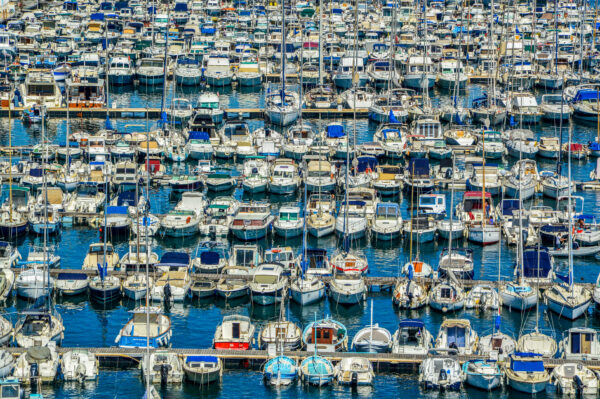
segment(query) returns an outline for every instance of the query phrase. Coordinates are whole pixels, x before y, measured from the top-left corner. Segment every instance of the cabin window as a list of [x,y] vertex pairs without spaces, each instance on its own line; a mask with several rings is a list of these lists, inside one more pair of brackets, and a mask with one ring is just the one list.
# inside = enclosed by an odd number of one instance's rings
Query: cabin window
[[28,95],[30,95],[49,96],[54,95],[55,89],[54,85],[42,85],[30,84],[28,87]]
[[237,339],[241,338],[240,337],[240,323],[232,323],[232,338]]
[[440,289],[440,293],[442,298],[448,299],[452,297],[451,293],[451,289],[446,287]]

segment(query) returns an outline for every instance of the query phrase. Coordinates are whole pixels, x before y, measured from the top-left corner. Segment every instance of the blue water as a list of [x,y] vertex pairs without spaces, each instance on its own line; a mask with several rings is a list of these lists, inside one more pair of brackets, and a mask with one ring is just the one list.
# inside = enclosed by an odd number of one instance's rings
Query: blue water
[[[260,373],[252,371],[227,370],[220,385],[207,388],[184,384],[180,387],[167,387],[162,395],[169,398],[199,397],[218,398],[261,397],[273,398],[320,397],[401,397],[405,395],[425,397],[438,394],[421,392],[415,374],[378,374],[373,387],[352,390],[336,386],[320,390],[309,389],[297,386],[277,390],[263,386]],[[211,346],[214,330],[224,315],[236,313],[249,315],[259,330],[267,321],[277,319],[280,313],[279,308],[254,306],[246,300],[235,303],[212,299],[207,301],[190,300],[166,310],[173,323],[172,346],[180,348],[207,348]],[[63,318],[66,329],[63,347],[100,347],[113,346],[115,337],[128,318],[128,312],[136,305],[125,300],[106,308],[90,303],[85,295],[77,298],[57,299],[56,306]],[[372,293],[367,304],[348,308],[335,305],[328,300],[303,308],[290,303],[285,310],[289,319],[303,325],[317,317],[329,315],[345,324],[351,336],[369,322],[369,308],[372,300],[374,311],[374,321],[393,332],[399,320],[407,317],[422,318],[434,336],[445,316],[426,308],[416,312],[397,312],[392,306],[389,293]],[[137,369],[131,370],[102,370],[98,382],[82,385],[59,384],[43,388],[44,397],[72,398],[141,398],[144,388]],[[538,318],[535,311],[523,315],[502,309],[502,330],[517,337],[521,331],[533,328],[538,320],[540,328],[550,331],[559,340],[561,332],[570,327],[587,325],[600,328],[596,312],[591,310],[589,315],[572,323],[558,318],[540,305]],[[378,246],[364,239],[354,245],[365,253],[370,265],[370,276],[397,276],[402,265],[409,259],[408,241]],[[516,259],[515,249],[502,244],[483,247],[473,246],[476,265],[475,278],[496,280],[499,268],[502,279],[510,279]],[[57,237],[51,239],[62,259],[61,268],[80,268],[88,245],[100,239],[98,232],[87,228],[67,228]],[[127,90],[111,93],[111,103],[119,107],[159,107],[161,102],[161,91]],[[260,107],[264,93],[260,90],[246,92],[229,90],[221,91],[221,103],[227,107]],[[12,145],[36,144],[41,138],[40,126],[26,128],[15,119],[12,132]],[[165,187],[151,190],[151,212],[165,213],[178,202]],[[575,258],[575,276],[578,281],[594,282],[598,274],[598,261],[594,258],[579,259]],[[485,335],[492,327],[492,314],[478,311],[462,311],[455,316],[470,319],[478,334]],[[157,240],[155,249],[159,254],[170,249],[194,250],[199,238]],[[448,243],[440,242],[419,247],[420,258],[436,267],[440,251]],[[66,121],[50,120],[46,133],[48,141],[65,142]],[[71,117],[71,131],[92,131],[102,127],[103,121]],[[377,126],[364,119],[356,122],[357,142],[370,141]],[[596,136],[596,127],[573,124],[573,141],[584,143]],[[573,180],[587,180],[596,160],[573,162]],[[3,311],[15,323],[19,311],[29,306],[25,301],[12,300]],[[594,213],[600,203],[600,193],[582,192],[587,212]],[[332,253],[338,245],[337,238],[331,236],[321,240],[309,239],[309,245],[323,247]],[[27,236],[16,244],[25,259],[32,245],[41,243],[39,238]],[[266,248],[279,245],[288,245],[298,250],[301,244],[300,240],[285,241],[269,238],[260,243]],[[143,119],[119,119],[111,121],[121,131],[129,124],[147,124]],[[8,122],[5,118],[0,123],[0,145],[8,145]],[[538,135],[555,135],[557,129],[549,124],[534,128]],[[451,397],[463,397],[484,394],[468,389],[459,393],[445,394]],[[300,198],[269,198],[280,204],[297,204]],[[465,101],[478,95],[480,88],[473,86],[464,94]],[[127,251],[127,241],[114,242],[117,251],[122,255]],[[506,390],[493,393],[489,397],[515,397],[515,393]],[[435,95],[434,104],[449,102],[448,95]],[[197,98],[197,92],[180,92],[175,97]],[[554,169],[556,165],[538,161],[540,169]],[[406,217],[407,199],[397,198]],[[264,121],[248,121],[252,129],[262,126]],[[325,126],[329,121],[311,120],[317,126]],[[352,120],[344,120],[347,130],[352,132]],[[556,260],[557,269],[566,267],[564,260]],[[526,205],[537,203],[554,204],[540,198]],[[454,203],[461,201],[462,194],[456,192]],[[148,121],[148,128],[156,127],[155,121]],[[450,209],[450,192],[444,192],[448,197],[448,209]],[[144,126],[130,129],[145,130]]]

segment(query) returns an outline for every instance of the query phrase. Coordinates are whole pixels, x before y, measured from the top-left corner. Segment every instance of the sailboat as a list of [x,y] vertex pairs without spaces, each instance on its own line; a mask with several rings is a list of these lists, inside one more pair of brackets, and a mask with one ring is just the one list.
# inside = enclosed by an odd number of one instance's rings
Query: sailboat
[[[11,118],[12,114],[12,107],[13,102],[11,97],[9,103],[11,110],[9,110],[8,127],[9,155],[9,163],[10,167],[8,167],[9,177],[9,197],[8,210],[3,210],[0,214],[0,237],[7,239],[13,239],[27,233],[28,221],[26,215],[14,209],[13,199],[12,150],[12,122]],[[47,153],[47,147],[45,153]]]
[[291,299],[302,306],[311,304],[322,300],[325,296],[326,291],[324,282],[316,276],[311,274],[305,274],[308,267],[307,250],[307,225],[306,220],[308,211],[307,196],[307,188],[305,184],[304,191],[304,216],[302,253],[300,265],[300,276],[291,283],[290,288],[290,293]]
[[282,14],[282,28],[281,59],[281,89],[274,93],[268,92],[265,99],[266,103],[266,115],[270,122],[276,125],[283,126],[287,126],[295,122],[301,114],[301,99],[297,92],[286,91],[286,60],[287,56],[286,51],[286,33],[285,8],[285,0],[281,0]]
[[538,290],[533,288],[525,279],[524,264],[523,238],[522,235],[523,230],[522,225],[522,217],[521,213],[523,207],[520,186],[520,180],[519,182],[519,222],[518,257],[519,255],[520,272],[518,275],[517,281],[509,282],[501,286],[499,290],[499,294],[503,305],[511,309],[522,311],[524,311],[529,309],[538,304]]
[[[47,239],[48,237],[48,228],[43,228],[43,256],[41,269],[29,269],[34,272],[33,276],[34,288],[36,294],[28,297],[36,299],[44,299],[46,305],[42,308],[32,309],[21,313],[22,317],[15,327],[14,334],[15,340],[18,346],[27,348],[47,346],[53,341],[53,345],[62,341],[65,329],[60,314],[51,312],[51,284],[53,285],[50,274]],[[43,185],[45,212],[45,224],[48,219],[47,208],[47,200],[46,179],[44,173],[43,180]],[[36,281],[41,277],[42,286],[38,287]],[[17,280],[17,285],[20,277],[25,273],[22,273]]]
[[379,353],[389,352],[392,341],[392,335],[388,330],[373,323],[373,300],[371,300],[371,309],[370,324],[356,333],[351,343],[351,347],[358,352]]
[[[570,320],[574,320],[585,314],[592,300],[592,292],[588,289],[581,285],[574,284],[573,269],[573,256],[572,252],[573,238],[571,234],[568,234],[568,265],[569,263],[568,275],[565,280],[564,284],[552,285],[549,289],[544,292],[544,298],[549,309],[560,316]],[[568,210],[569,231],[573,231],[573,223],[571,197],[571,191],[569,188],[568,193]],[[571,158],[569,155],[568,160],[568,180],[571,184]],[[571,129],[569,129],[569,144],[568,148],[571,148]]]

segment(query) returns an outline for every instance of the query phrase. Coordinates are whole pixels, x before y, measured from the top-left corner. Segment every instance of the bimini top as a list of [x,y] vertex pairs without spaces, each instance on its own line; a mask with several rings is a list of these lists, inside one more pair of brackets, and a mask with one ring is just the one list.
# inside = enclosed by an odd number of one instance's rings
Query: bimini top
[[422,329],[425,327],[425,323],[422,320],[418,319],[406,319],[399,321],[398,327],[401,328],[417,328]]

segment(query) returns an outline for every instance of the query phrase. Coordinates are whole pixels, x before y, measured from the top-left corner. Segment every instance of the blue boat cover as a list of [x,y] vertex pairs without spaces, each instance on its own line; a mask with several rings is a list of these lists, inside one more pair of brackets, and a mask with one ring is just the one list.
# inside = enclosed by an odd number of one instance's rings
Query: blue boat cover
[[87,274],[83,273],[78,273],[74,272],[72,273],[62,273],[58,274],[58,280],[85,280],[88,278]]
[[103,21],[104,19],[104,14],[102,13],[93,13],[90,15],[90,19],[92,20]]
[[409,327],[414,328],[424,328],[425,325],[424,322],[418,319],[406,319],[399,321],[398,327],[401,328],[405,328]]
[[189,140],[209,140],[210,138],[209,134],[208,132],[196,131],[190,131],[189,134]]
[[408,168],[409,172],[415,176],[429,176],[429,160],[425,158],[412,158],[409,160],[409,164]]
[[360,174],[361,173],[365,171],[369,168],[373,171],[377,165],[378,161],[376,157],[370,156],[361,156],[359,157],[358,158],[358,163],[357,170]]
[[[523,253],[523,269],[524,277],[529,278],[547,278],[552,269],[551,262],[551,256],[547,248],[541,247],[538,254],[537,248],[528,248]],[[539,268],[538,265],[538,258],[539,260]]]
[[124,191],[119,194],[117,200],[117,205],[120,206],[136,206],[136,195],[135,191],[131,190],[127,191]]
[[106,209],[106,213],[107,215],[120,214],[125,214],[125,216],[128,212],[128,207],[126,206],[108,206]]
[[33,177],[42,177],[43,175],[43,169],[39,168],[33,168],[29,170],[29,175]]
[[514,210],[519,210],[520,208],[520,204],[519,200],[515,199],[508,200],[506,199],[502,201],[502,215],[506,215],[508,216],[512,215]]
[[174,11],[177,12],[184,12],[188,11],[187,3],[183,3],[179,2],[175,4]]
[[597,100],[600,94],[600,90],[592,90],[586,89],[588,90],[579,90],[576,94],[572,101],[573,103],[577,102],[591,100]]
[[219,359],[215,356],[192,355],[191,355],[186,357],[186,363],[193,362],[207,362],[218,363]]
[[327,134],[329,138],[337,138],[344,137],[344,133],[343,126],[341,125],[329,125],[327,128]]
[[219,253],[214,251],[206,251],[201,253],[200,258],[201,259],[201,263],[207,265],[216,265],[219,263],[220,257]]
[[189,265],[189,254],[182,252],[165,252],[162,256],[160,262],[161,264],[182,265]]
[[8,246],[9,244],[9,243],[4,241],[0,241],[0,248],[3,248]]
[[[542,372],[545,370],[544,365],[542,360],[532,361],[523,361],[519,360],[511,359],[511,369],[516,372]],[[536,357],[538,356],[540,355],[536,355]]]

